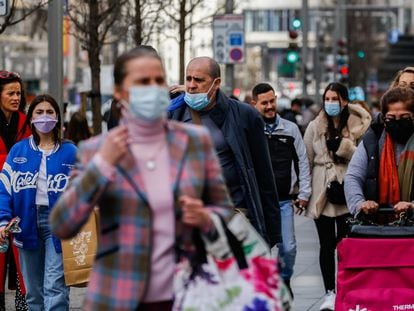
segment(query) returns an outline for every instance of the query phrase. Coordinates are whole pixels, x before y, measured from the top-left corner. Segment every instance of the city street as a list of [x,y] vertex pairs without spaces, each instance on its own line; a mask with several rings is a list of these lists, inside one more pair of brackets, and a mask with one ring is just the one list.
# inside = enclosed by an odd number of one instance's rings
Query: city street
[[[319,310],[319,305],[324,294],[323,285],[318,263],[318,242],[316,230],[312,220],[302,216],[296,216],[295,220],[295,224],[297,236],[298,250],[297,260],[295,268],[295,273],[291,283],[295,296],[294,311],[315,311]],[[71,288],[70,310],[81,310],[85,289]],[[6,310],[14,310],[14,292],[6,291]]]

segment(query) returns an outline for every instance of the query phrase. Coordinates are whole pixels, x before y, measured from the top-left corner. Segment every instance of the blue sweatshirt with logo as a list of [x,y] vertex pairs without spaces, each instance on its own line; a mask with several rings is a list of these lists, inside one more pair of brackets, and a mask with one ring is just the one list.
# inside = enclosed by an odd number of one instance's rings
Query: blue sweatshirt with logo
[[[10,151],[5,162],[0,175],[0,227],[5,226],[13,217],[17,216],[21,218],[20,226],[23,232],[14,234],[14,244],[18,247],[26,249],[37,249],[38,243],[36,197],[37,185],[42,157],[42,153],[38,148],[32,136],[15,144]],[[68,185],[70,170],[75,164],[77,148],[72,142],[65,141],[61,144],[56,146],[46,158],[47,191],[49,204],[49,212],[53,207],[58,198]],[[57,238],[53,237],[54,246],[57,252],[61,252],[61,247],[60,242]]]

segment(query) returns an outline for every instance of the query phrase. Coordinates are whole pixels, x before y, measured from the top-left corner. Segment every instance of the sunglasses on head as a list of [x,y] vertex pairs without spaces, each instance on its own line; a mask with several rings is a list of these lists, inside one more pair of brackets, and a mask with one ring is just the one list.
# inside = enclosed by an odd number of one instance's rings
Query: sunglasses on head
[[13,72],[5,71],[0,71],[0,78],[4,79],[13,78],[20,78],[20,77],[17,73]]

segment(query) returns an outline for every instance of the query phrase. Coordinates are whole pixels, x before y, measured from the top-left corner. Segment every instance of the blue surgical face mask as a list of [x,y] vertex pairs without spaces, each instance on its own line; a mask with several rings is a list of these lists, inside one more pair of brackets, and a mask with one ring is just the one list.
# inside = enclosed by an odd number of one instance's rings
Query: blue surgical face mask
[[137,118],[142,120],[149,121],[153,121],[158,119],[162,117],[166,114],[166,109],[170,102],[169,94],[167,88],[156,85],[152,85],[150,86],[134,86],[129,89],[129,110],[132,115]]
[[209,89],[206,93],[196,93],[194,94],[186,92],[185,95],[184,100],[187,105],[194,110],[199,111],[203,110],[205,108],[209,105],[210,101],[208,98],[208,95],[214,85],[215,79],[214,79],[212,84]]
[[339,101],[335,101],[327,102],[325,101],[324,105],[324,109],[327,114],[332,117],[339,116],[339,115],[341,112],[341,108],[340,103]]

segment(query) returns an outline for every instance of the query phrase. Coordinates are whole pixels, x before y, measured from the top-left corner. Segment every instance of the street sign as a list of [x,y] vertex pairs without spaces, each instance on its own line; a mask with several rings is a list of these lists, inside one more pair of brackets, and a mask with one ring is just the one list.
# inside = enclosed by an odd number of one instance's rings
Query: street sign
[[243,15],[229,14],[217,15],[213,17],[213,36],[214,58],[218,63],[225,64],[243,63],[245,59],[245,46],[244,23],[244,19]]
[[7,16],[9,12],[9,1],[7,0],[0,0],[0,16]]

